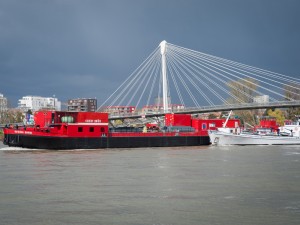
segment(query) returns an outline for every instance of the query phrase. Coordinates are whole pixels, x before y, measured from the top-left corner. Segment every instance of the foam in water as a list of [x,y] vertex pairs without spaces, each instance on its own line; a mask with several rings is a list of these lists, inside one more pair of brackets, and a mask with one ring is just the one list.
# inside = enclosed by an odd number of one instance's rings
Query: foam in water
[[40,150],[38,149],[33,149],[18,147],[7,147],[9,146],[1,148],[0,147],[0,151],[29,151]]

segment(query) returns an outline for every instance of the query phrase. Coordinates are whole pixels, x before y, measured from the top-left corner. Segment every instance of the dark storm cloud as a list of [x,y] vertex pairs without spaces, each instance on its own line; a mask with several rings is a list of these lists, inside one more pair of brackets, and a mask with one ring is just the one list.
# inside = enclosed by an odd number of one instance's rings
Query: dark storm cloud
[[299,0],[276,0],[272,1],[250,0],[201,0],[158,1],[120,0],[79,1],[69,0],[44,1],[0,0],[0,92],[9,98],[13,105],[17,105],[17,100],[26,95],[57,96],[60,100],[65,101],[69,98],[84,97],[97,97],[101,102],[119,86],[122,82],[159,44],[164,39],[174,44],[289,75],[299,76],[300,26]]

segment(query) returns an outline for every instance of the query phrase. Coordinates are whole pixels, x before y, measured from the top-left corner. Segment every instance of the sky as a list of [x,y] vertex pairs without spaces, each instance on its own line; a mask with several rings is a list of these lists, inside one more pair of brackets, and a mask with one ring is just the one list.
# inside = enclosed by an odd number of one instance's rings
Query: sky
[[16,107],[19,99],[27,95],[34,95],[46,97],[56,96],[63,103],[72,98],[98,98],[98,106],[117,89],[121,84],[149,55],[163,40],[176,45],[283,74],[300,78],[300,0],[294,0],[113,0],[0,0],[0,91],[9,101],[12,107]]

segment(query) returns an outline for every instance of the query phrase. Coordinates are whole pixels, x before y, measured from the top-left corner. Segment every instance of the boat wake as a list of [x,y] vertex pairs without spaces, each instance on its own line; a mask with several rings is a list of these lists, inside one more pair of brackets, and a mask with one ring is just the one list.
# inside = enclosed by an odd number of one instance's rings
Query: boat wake
[[284,154],[289,156],[290,155],[300,155],[300,152],[287,152]]
[[[53,150],[43,149],[24,148],[20,147],[11,147],[5,146],[7,147],[0,147],[0,153],[1,151],[16,152],[30,152],[34,151],[47,152],[53,152]],[[103,150],[105,149],[66,149],[62,150],[55,150],[55,151],[72,152],[90,151],[96,151]]]
[[16,147],[7,147],[9,146],[1,148],[0,147],[0,151],[36,151],[41,149],[32,149],[28,148]]

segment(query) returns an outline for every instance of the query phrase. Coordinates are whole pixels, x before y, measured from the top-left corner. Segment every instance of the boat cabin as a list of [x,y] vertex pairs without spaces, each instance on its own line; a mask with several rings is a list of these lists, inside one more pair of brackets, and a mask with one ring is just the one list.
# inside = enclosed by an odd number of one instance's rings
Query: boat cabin
[[87,136],[91,137],[108,136],[108,113],[90,112],[78,112],[56,111],[39,111],[34,114],[34,131],[39,131],[48,133],[52,134],[56,134],[72,136]]
[[278,134],[279,130],[279,126],[276,121],[276,119],[275,117],[265,116],[266,117],[262,117],[258,126],[255,126],[255,129],[254,129],[257,134],[266,135],[276,133]]

